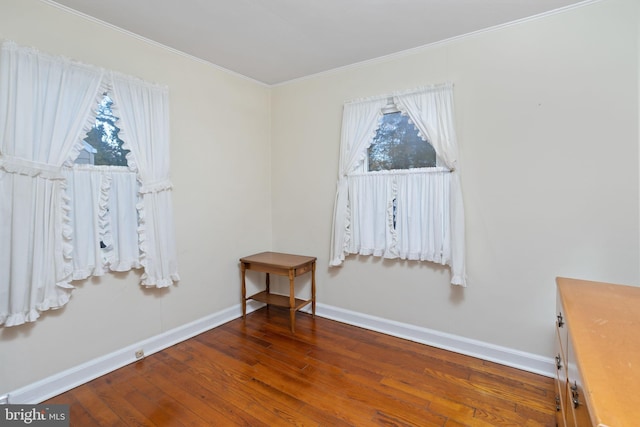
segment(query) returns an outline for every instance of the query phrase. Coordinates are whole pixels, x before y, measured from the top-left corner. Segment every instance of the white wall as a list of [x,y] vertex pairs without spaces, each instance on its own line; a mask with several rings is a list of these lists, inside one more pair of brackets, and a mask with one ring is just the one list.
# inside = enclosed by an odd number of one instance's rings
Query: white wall
[[66,308],[44,314],[38,322],[18,327],[0,328],[0,395],[169,330],[238,304],[240,300],[238,257],[271,248],[270,117],[270,88],[144,41],[36,0],[0,0],[0,37],[53,54],[57,54],[168,85],[170,94],[172,176],[175,219],[181,281],[177,286],[164,290],[144,289],[138,285],[139,275],[134,272],[90,280],[79,284]]
[[[320,303],[552,358],[553,346],[556,275],[639,285],[638,128],[638,2],[633,0],[609,0],[375,61],[326,73],[275,87],[272,94],[273,128],[273,225],[274,249],[318,256],[318,294]],[[391,261],[370,257],[349,257],[342,268],[328,268],[328,262],[343,102],[448,81],[455,83],[456,121],[460,151],[460,168],[466,212],[468,288],[451,287],[447,270],[426,263]]]

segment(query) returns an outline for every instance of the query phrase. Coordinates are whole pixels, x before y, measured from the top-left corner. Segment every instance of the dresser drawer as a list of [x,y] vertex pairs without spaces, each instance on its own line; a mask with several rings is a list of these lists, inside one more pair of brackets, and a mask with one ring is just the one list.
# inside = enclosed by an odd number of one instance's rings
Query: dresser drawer
[[556,387],[556,395],[557,425],[561,427],[574,426],[566,422],[570,419],[570,409],[568,401],[567,360],[567,352],[568,348],[567,343],[568,339],[568,335],[564,311],[559,294],[556,301],[556,316],[555,329],[556,333],[555,348],[555,359],[556,375],[555,379]]
[[567,390],[565,406],[567,415],[571,415],[567,419],[567,425],[577,427],[592,426],[591,420],[588,407],[585,396],[585,392],[581,375],[578,368],[575,357],[574,348],[570,338],[568,341],[567,376]]

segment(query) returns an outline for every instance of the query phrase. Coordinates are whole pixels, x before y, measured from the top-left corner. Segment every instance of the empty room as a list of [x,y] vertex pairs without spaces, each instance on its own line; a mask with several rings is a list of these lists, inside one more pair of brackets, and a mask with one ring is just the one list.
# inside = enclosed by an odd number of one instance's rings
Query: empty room
[[640,417],[640,328],[640,3],[636,0],[477,0],[340,1],[0,0],[0,409],[0,425],[24,425],[31,408],[60,410],[61,425],[206,425],[633,426]]

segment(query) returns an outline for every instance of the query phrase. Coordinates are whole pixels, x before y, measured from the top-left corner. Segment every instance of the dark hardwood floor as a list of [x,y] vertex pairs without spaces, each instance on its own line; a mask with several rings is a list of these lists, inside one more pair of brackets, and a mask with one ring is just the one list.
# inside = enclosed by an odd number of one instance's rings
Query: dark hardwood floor
[[70,404],[71,426],[280,426],[555,426],[555,395],[553,379],[423,345],[302,313],[297,314],[295,336],[289,332],[288,311],[272,307],[262,309],[248,315],[246,321],[237,319],[53,398],[45,403]]

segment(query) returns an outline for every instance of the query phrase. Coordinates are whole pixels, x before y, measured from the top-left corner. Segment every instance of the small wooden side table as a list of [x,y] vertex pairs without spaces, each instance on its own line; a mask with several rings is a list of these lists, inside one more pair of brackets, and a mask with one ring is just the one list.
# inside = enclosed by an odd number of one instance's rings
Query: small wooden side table
[[[312,315],[315,316],[316,296],[315,271],[317,258],[313,257],[273,252],[264,252],[240,258],[242,278],[242,306],[243,318],[246,318],[246,301],[250,299],[271,305],[290,308],[290,331],[295,334],[295,312],[311,302],[312,308]],[[266,273],[266,290],[247,297],[245,277],[246,270],[252,270]],[[306,300],[295,298],[294,278],[311,271],[311,300]],[[290,285],[289,296],[274,294],[270,293],[270,274],[274,274],[288,277]]]

